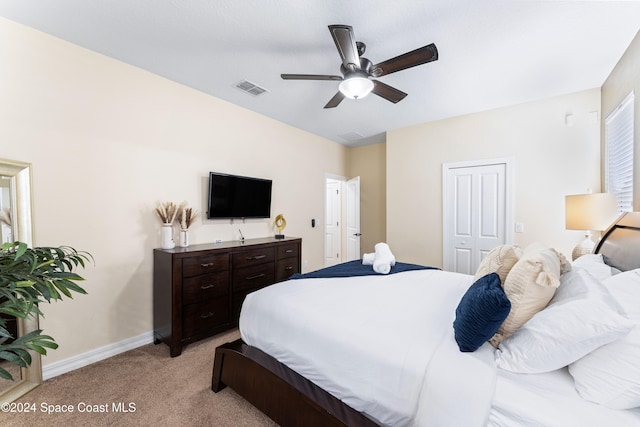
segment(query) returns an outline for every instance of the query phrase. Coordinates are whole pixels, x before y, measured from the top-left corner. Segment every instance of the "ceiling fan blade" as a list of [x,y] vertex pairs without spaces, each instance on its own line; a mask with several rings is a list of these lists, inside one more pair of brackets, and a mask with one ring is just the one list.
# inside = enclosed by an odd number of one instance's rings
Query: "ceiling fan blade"
[[325,75],[303,74],[281,74],[281,78],[287,80],[322,80],[339,81],[343,80],[343,76],[329,75]]
[[374,65],[371,69],[371,75],[375,77],[379,77],[409,68],[437,60],[438,58],[438,51],[434,43],[428,45],[406,53]]
[[407,94],[386,84],[376,80],[374,80],[374,86],[371,92],[393,103],[397,103],[403,99],[407,96]]
[[354,34],[351,26],[345,25],[330,25],[329,29],[340,55],[345,68],[350,71],[354,71],[360,68],[360,59]]
[[325,109],[330,108],[334,108],[338,106],[345,97],[342,93],[343,92],[338,91],[324,107]]

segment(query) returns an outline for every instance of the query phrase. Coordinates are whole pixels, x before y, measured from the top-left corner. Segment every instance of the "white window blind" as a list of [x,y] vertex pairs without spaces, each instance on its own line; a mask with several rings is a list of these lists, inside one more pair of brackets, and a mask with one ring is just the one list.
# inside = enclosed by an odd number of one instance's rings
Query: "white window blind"
[[618,213],[633,211],[633,190],[634,138],[634,95],[632,91],[611,114],[605,119],[606,168],[605,183],[606,191],[617,195],[618,201]]

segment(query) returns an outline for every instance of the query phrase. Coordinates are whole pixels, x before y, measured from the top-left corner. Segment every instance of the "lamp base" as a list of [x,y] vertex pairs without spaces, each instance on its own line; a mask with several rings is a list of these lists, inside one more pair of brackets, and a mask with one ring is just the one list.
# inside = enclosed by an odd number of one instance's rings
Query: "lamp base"
[[572,260],[576,260],[578,258],[583,255],[593,253],[594,248],[595,244],[591,238],[590,234],[587,234],[585,239],[581,242],[573,249],[572,254]]

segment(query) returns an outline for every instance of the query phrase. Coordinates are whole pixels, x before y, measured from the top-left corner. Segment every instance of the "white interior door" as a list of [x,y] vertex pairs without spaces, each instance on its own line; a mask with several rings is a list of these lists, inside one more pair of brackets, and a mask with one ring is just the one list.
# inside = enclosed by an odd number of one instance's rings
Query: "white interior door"
[[361,234],[360,223],[360,177],[355,177],[346,182],[345,200],[346,250],[346,256],[344,261],[356,260],[361,258],[360,247],[360,238]]
[[443,259],[444,269],[469,274],[474,274],[481,260],[493,248],[512,240],[511,227],[506,225],[513,222],[511,205],[509,164],[506,160],[497,162],[450,164],[443,167]]
[[325,234],[324,243],[325,253],[324,266],[331,266],[341,262],[341,229],[340,225],[341,219],[341,194],[340,196],[341,181],[335,179],[327,178],[325,189]]

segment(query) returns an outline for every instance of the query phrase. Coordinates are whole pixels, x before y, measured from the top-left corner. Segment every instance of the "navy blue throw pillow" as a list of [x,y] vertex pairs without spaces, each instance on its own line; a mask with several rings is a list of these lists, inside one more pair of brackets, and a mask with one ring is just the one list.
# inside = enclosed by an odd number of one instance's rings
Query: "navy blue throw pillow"
[[495,273],[491,273],[477,280],[467,291],[462,298],[456,310],[456,317],[453,324],[455,334],[455,338],[461,352],[472,352],[476,350],[493,336],[510,312],[511,304],[502,287],[499,276]]

